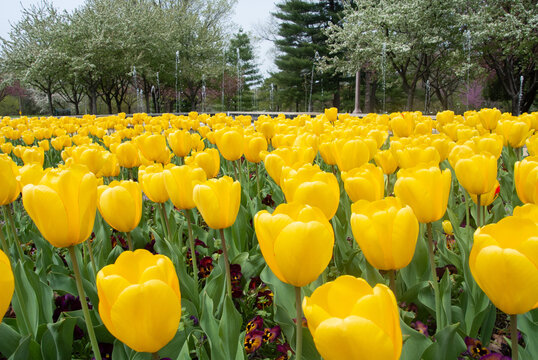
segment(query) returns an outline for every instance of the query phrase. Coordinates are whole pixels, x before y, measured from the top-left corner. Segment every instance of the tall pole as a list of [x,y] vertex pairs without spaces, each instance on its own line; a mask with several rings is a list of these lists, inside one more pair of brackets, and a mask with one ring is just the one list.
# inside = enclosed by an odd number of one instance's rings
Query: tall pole
[[360,104],[360,69],[356,71],[355,78],[355,107],[353,113],[355,114],[357,114],[361,113]]
[[224,50],[223,53],[223,63],[222,78],[221,93],[222,100],[221,98],[222,106],[222,111],[224,111],[225,92],[224,93],[225,77],[226,59],[226,50]]
[[179,113],[179,101],[178,82],[178,74],[179,56],[179,51],[176,51],[176,55],[175,72],[175,83],[176,101],[176,113]]

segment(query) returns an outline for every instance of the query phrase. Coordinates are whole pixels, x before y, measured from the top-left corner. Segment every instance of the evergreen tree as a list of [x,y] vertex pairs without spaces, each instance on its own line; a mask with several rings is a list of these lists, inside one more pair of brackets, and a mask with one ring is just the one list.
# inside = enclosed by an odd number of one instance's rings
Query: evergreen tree
[[289,103],[284,105],[298,111],[307,109],[310,101],[310,90],[313,77],[315,82],[319,80],[320,86],[314,86],[314,91],[321,91],[321,83],[327,92],[333,92],[333,105],[338,107],[340,103],[340,96],[339,87],[340,79],[338,74],[319,74],[314,65],[320,57],[328,55],[328,49],[326,43],[327,38],[323,31],[330,23],[339,22],[339,14],[343,8],[342,2],[334,0],[307,1],[303,0],[287,0],[277,5],[278,11],[273,14],[280,21],[278,33],[279,37],[275,42],[279,53],[275,62],[279,70],[274,77],[281,90],[282,94],[288,99]]

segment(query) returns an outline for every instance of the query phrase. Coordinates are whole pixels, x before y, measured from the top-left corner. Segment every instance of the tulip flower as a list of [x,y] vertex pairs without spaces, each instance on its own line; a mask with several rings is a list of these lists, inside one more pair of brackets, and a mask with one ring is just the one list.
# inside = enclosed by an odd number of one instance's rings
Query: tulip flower
[[538,204],[538,156],[529,156],[520,161],[516,162],[514,168],[514,178],[515,186],[519,199],[524,203],[531,203]]
[[13,148],[13,144],[9,142],[8,142],[0,145],[0,150],[5,154],[10,154],[12,152]]
[[413,258],[419,230],[418,221],[411,207],[402,205],[401,200],[394,197],[387,198],[371,202],[360,200],[352,205],[351,225],[354,237],[369,263],[376,268],[382,270],[398,270],[408,265]]
[[181,297],[178,279],[173,263],[169,258],[163,255],[152,255],[149,251],[140,249],[134,252],[128,251],[123,252],[117,259],[114,264],[106,266],[98,272],[96,280],[99,299],[99,313],[104,324],[110,333],[135,351],[142,352],[156,353],[168,343],[176,335],[181,317]]
[[488,193],[494,188],[497,180],[497,161],[494,156],[487,152],[483,152],[469,157],[461,158],[457,161],[454,169],[459,182],[464,189],[470,194],[480,195]]
[[325,118],[326,116],[327,120],[334,123],[337,119],[338,113],[338,109],[335,107],[330,107],[332,108],[326,109],[324,110]]
[[402,347],[402,337],[397,303],[393,293],[385,285],[379,284],[372,288],[364,279],[344,275],[331,282],[326,283],[317,288],[310,297],[305,297],[302,305],[308,325],[316,347],[322,357],[327,360],[365,359],[372,360],[396,360],[400,358]]
[[[0,322],[7,311],[9,307],[14,291],[14,278],[11,266],[9,259],[5,253],[0,249],[0,288],[3,291],[0,291]],[[7,245],[4,240],[2,246],[4,246],[7,252]],[[0,234],[2,237],[3,240],[3,234]]]
[[97,203],[99,211],[106,222],[116,230],[127,233],[130,251],[132,249],[131,237],[129,233],[137,227],[141,219],[142,211],[142,192],[139,183],[132,181],[114,181],[107,185],[102,185],[98,187],[98,201]]
[[478,115],[479,119],[482,125],[486,130],[490,130],[490,131],[495,129],[499,120],[501,116],[501,112],[497,109],[496,108],[490,109],[484,109],[486,108],[479,110]]
[[164,171],[164,177],[166,189],[174,206],[179,209],[193,209],[196,205],[193,198],[193,191],[195,184],[206,182],[206,174],[202,168],[184,165],[182,166],[174,166],[165,170]]
[[42,165],[43,167],[44,159],[44,149],[39,147],[29,147],[31,148],[27,148],[22,152],[21,157],[25,165],[26,164],[36,163]]
[[334,157],[335,155],[336,162],[340,171],[349,171],[354,168],[358,167],[367,162],[371,156],[369,148],[366,142],[361,139],[353,139],[351,140],[342,139],[332,142]]
[[279,148],[265,155],[261,155],[267,172],[277,185],[280,185],[281,180],[282,170],[285,166],[297,169],[306,164],[312,163],[316,155],[315,151],[311,148],[289,147],[282,147],[284,148]]
[[243,135],[239,130],[233,129],[224,129],[222,134],[220,132],[216,138],[216,144],[221,154],[226,160],[233,161],[240,159],[243,154],[244,146],[244,139]]
[[534,221],[516,216],[509,216],[496,223],[477,229],[474,235],[474,243],[469,258],[469,266],[472,274],[477,283],[496,307],[510,316],[511,320],[512,358],[517,359],[517,314],[522,314],[538,307],[538,267],[536,245],[536,240],[538,236],[538,224]]
[[246,159],[250,162],[255,163],[259,163],[261,160],[260,153],[267,150],[268,145],[265,137],[259,135],[255,136],[249,136],[245,137],[244,145],[244,149],[243,151]]
[[391,150],[384,150],[376,153],[374,157],[375,163],[382,169],[384,174],[389,175],[393,173],[398,168],[398,164]]
[[120,144],[115,147],[114,151],[116,155],[120,166],[126,168],[131,168],[140,166],[141,162],[140,163],[139,151],[135,144],[131,141],[127,141]]
[[282,281],[295,286],[296,308],[297,315],[296,328],[296,347],[295,351],[297,359],[301,359],[302,345],[302,332],[301,287],[306,285],[317,279],[327,266],[331,260],[334,244],[334,232],[330,224],[322,211],[315,207],[297,203],[279,205],[271,215],[264,210],[257,213],[253,220],[254,226],[260,249],[267,264],[275,275]]
[[19,175],[19,170],[16,164],[8,155],[4,154],[0,154],[0,205],[6,205],[11,203],[16,200],[20,193],[20,186],[17,180],[17,176]]
[[185,157],[185,165],[195,165],[203,169],[206,173],[208,179],[216,177],[218,175],[220,168],[220,156],[218,150],[213,148],[209,148],[199,152],[195,152],[189,157]]
[[[88,171],[87,167],[80,165],[73,165],[72,167],[61,169],[52,169],[43,176],[37,185],[28,184],[23,188],[22,193],[23,204],[29,216],[34,222],[44,238],[56,247],[68,247],[80,299],[86,299],[74,246],[83,242],[90,236],[93,228],[97,204],[97,180],[94,174]],[[81,301],[82,309],[94,355],[97,360],[101,358],[91,319],[86,301]],[[91,255],[91,248],[88,243]]]
[[148,166],[140,166],[138,176],[139,181],[143,191],[146,196],[152,201],[156,203],[164,203],[169,200],[169,195],[166,189],[165,183],[164,170],[162,164],[158,163]]
[[432,146],[415,146],[413,147],[407,147],[403,149],[394,151],[399,167],[403,169],[408,168],[414,167],[423,164],[431,163],[440,164],[440,156],[436,148]]
[[401,116],[396,116],[390,120],[390,126],[393,132],[396,137],[407,137],[412,135],[414,131],[415,125],[415,117],[412,113],[408,113]]
[[531,124],[529,122],[514,120],[502,120],[498,125],[494,131],[499,134],[504,136],[505,141],[505,145],[509,145],[514,148],[520,148],[525,145],[526,140],[533,132],[530,127]]
[[236,219],[239,210],[241,199],[241,187],[240,183],[227,176],[217,179],[210,179],[200,184],[195,185],[193,192],[193,200],[207,225],[211,228],[219,230],[221,236],[227,283],[227,292],[230,299],[232,294],[230,267],[226,244],[223,229],[232,226]]
[[20,174],[17,178],[20,184],[21,188],[28,184],[32,184],[37,185],[43,176],[49,169],[44,170],[38,163],[32,163],[34,164],[23,165],[19,170],[19,174]]
[[538,205],[533,204],[529,203],[522,206],[515,207],[513,212],[513,216],[516,217],[528,219],[533,221],[538,224]]
[[282,171],[281,187],[285,195],[287,202],[297,202],[317,207],[323,211],[327,219],[331,219],[337,211],[340,198],[340,192],[338,182],[334,174],[321,171],[318,165],[305,164],[296,171],[288,167]]
[[134,139],[143,156],[150,161],[154,161],[163,164],[168,164],[170,161],[171,155],[169,150],[166,144],[166,139],[163,135],[157,134],[150,135],[146,133]]
[[442,223],[442,228],[446,235],[453,235],[453,227],[451,222],[449,221],[451,220],[444,220]]
[[370,163],[367,163],[348,172],[342,172],[341,176],[344,183],[345,190],[352,202],[356,202],[361,199],[371,201],[379,200],[383,198],[384,194],[384,182],[383,171],[378,167]]
[[182,158],[188,155],[190,152],[193,144],[191,135],[188,131],[182,130],[178,130],[168,135],[168,142],[172,150],[177,157]]

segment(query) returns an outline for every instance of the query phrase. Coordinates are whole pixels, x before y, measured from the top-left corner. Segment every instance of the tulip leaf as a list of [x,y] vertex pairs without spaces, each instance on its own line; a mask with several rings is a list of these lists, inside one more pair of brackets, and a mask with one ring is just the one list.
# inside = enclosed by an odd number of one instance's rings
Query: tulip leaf
[[[18,328],[22,334],[30,335],[31,334],[36,335],[39,322],[39,297],[34,289],[26,271],[25,267],[20,260],[15,265],[13,271],[16,289],[18,289],[13,296],[12,301],[12,305],[15,312],[17,321]],[[21,299],[17,295],[17,291],[21,295]]]
[[526,345],[525,352],[529,355],[528,359],[538,359],[538,341],[535,340],[538,339],[538,309],[534,309],[525,314],[518,316],[518,329],[523,333]]
[[455,359],[467,348],[462,338],[457,334],[457,330],[460,324],[458,323],[447,326],[436,333],[436,341],[427,348],[423,355],[423,360],[450,360]]
[[403,344],[401,357],[400,360],[414,360],[421,359],[423,353],[432,343],[432,341],[421,333],[415,330],[410,327],[404,322],[400,320],[400,324],[402,331],[402,335],[406,339]]
[[31,336],[27,336],[21,340],[17,348],[10,358],[10,360],[26,360],[30,359],[35,360],[41,360],[42,358],[39,344],[34,340],[33,340]]
[[42,336],[41,341],[41,352],[44,359],[54,358],[60,360],[65,359],[67,360],[71,358],[71,354],[73,338],[73,332],[76,322],[76,318],[64,318],[53,324],[47,324],[47,329]]
[[443,322],[445,324],[450,325],[452,322],[451,296],[452,288],[452,284],[449,272],[446,270],[439,284],[441,303],[442,314],[445,318]]
[[21,339],[21,335],[10,326],[7,323],[7,319],[0,323],[0,339],[2,339],[0,342],[0,352],[5,357],[9,358],[12,353],[17,349],[17,345]]

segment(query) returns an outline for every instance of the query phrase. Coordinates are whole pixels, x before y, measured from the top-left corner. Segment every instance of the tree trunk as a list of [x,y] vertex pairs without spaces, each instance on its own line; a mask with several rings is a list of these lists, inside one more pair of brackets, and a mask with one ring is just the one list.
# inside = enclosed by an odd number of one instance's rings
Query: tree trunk
[[91,90],[90,102],[91,104],[91,114],[97,115],[97,92],[95,88],[94,88],[92,89]]
[[333,107],[340,108],[340,104],[341,100],[340,94],[339,81],[337,81],[336,89],[333,95]]
[[407,97],[406,110],[408,111],[412,111],[414,104],[414,97],[415,89],[414,87],[410,87],[407,92]]
[[122,112],[122,102],[120,99],[120,102],[117,98],[116,100],[117,112],[120,113]]
[[77,101],[74,103],[75,109],[75,111],[76,115],[80,115],[79,104],[81,102]]
[[52,92],[49,87],[49,89],[47,89],[47,96],[49,107],[50,112],[51,116],[54,116],[54,108],[52,98]]

